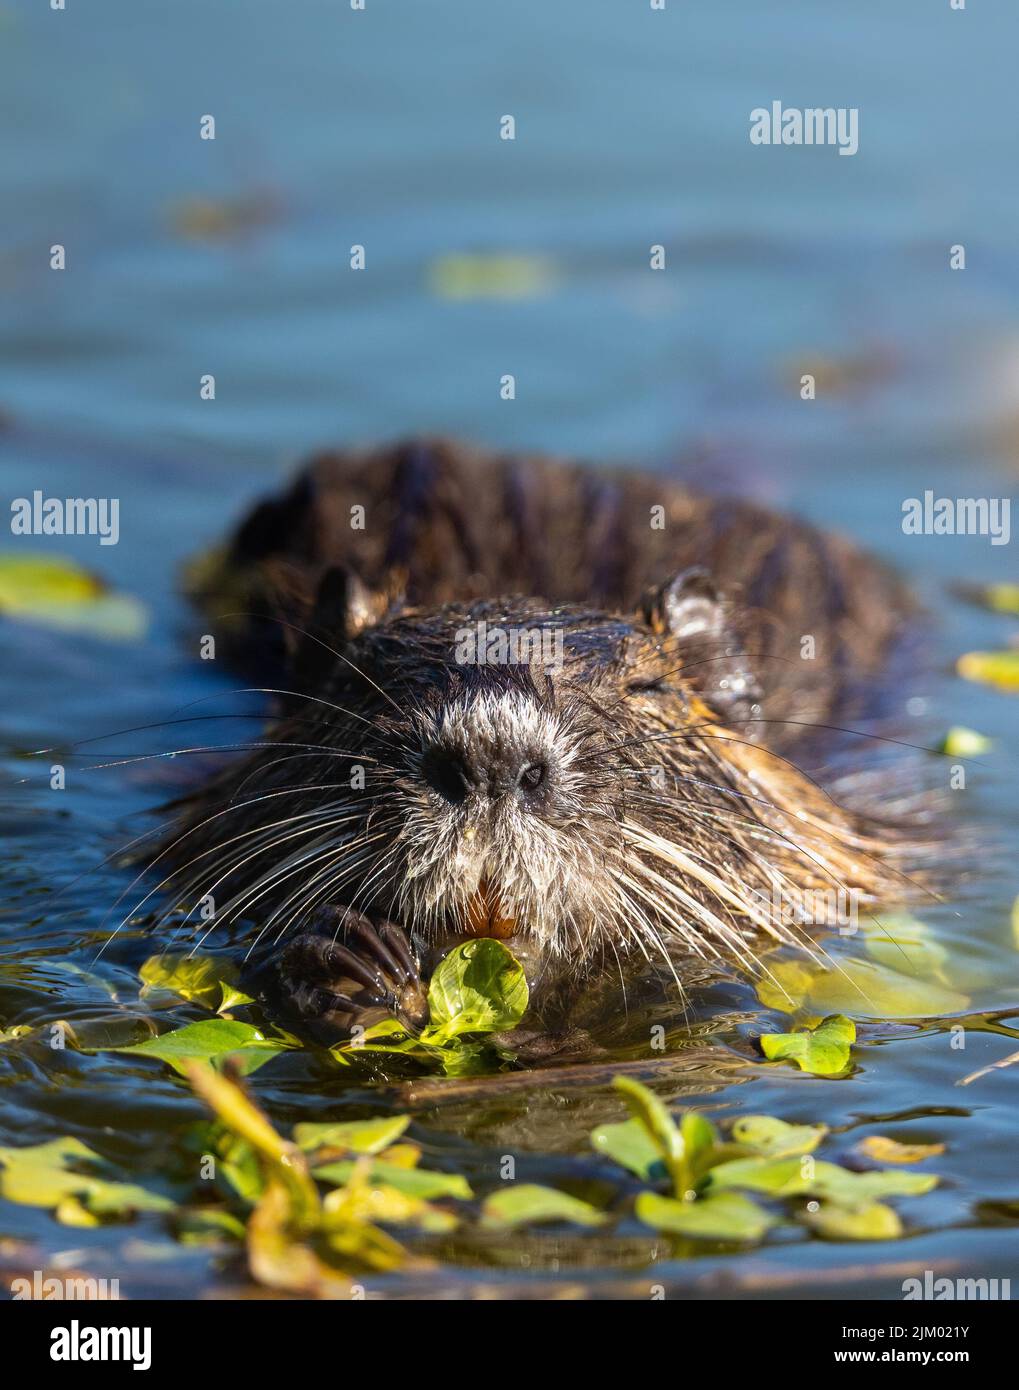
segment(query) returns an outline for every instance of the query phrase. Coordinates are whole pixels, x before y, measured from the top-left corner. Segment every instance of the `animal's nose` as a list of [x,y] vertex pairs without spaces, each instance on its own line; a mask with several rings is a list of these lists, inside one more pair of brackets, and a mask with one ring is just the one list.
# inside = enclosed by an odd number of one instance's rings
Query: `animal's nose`
[[512,793],[528,800],[541,793],[548,780],[548,766],[542,759],[510,752],[485,758],[469,759],[454,751],[435,747],[426,752],[422,761],[422,772],[429,785],[449,802],[459,804],[472,795],[484,796],[494,800]]

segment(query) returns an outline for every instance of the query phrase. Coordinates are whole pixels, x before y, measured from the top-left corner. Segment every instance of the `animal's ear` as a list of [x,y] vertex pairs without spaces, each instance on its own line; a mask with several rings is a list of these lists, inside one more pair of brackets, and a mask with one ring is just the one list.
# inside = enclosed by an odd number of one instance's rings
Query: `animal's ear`
[[732,607],[719,591],[707,569],[693,567],[680,572],[644,597],[643,618],[654,632],[674,639],[676,673],[720,715],[733,722],[754,717],[763,694],[733,617]]
[[386,605],[386,597],[372,593],[352,570],[342,566],[334,566],[326,570],[321,576],[312,602],[297,637],[292,659],[295,680],[311,686],[337,664],[336,652],[343,645],[377,621]]

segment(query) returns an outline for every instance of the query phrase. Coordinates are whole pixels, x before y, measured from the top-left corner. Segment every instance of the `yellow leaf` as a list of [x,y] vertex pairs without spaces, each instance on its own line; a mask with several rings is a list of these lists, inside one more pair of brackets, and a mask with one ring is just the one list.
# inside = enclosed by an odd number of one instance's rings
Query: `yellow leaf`
[[889,1137],[880,1135],[871,1135],[863,1139],[858,1146],[861,1153],[878,1162],[887,1162],[904,1164],[918,1162],[928,1157],[944,1153],[945,1147],[943,1143],[925,1144],[903,1144]]

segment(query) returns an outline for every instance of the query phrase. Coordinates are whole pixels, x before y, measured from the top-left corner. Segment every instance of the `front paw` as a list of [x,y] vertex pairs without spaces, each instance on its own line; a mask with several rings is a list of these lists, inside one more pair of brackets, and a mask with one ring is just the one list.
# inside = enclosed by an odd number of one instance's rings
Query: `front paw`
[[366,1027],[387,1017],[396,1017],[410,1033],[418,1030],[428,1019],[426,992],[418,964],[403,930],[385,919],[373,919],[347,908],[320,909],[306,929],[256,969],[255,993],[282,1023],[326,1046],[351,1036],[354,1027]]

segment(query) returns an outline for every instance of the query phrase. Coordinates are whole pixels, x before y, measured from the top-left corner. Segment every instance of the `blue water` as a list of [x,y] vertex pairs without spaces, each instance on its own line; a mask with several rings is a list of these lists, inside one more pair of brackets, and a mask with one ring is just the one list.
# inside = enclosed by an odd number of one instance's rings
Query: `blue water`
[[[923,696],[927,730],[964,722],[996,738],[996,752],[969,779],[964,816],[987,849],[956,902],[929,914],[979,1012],[1017,1005],[1017,959],[1008,924],[1019,836],[1013,703],[950,675],[959,651],[1008,643],[1015,625],[958,603],[948,581],[1018,579],[1013,550],[976,538],[904,537],[901,502],[924,491],[994,497],[1014,493],[1019,435],[1019,205],[1013,96],[1019,9],[1003,0],[952,12],[946,0],[777,5],[585,0],[480,5],[474,0],[371,0],[357,13],[342,0],[154,5],[0,4],[0,382],[2,495],[115,495],[121,499],[121,544],[39,538],[32,549],[73,556],[146,602],[154,620],[145,638],[127,648],[10,623],[0,625],[1,733],[7,749],[38,748],[158,720],[230,683],[193,657],[177,569],[312,447],[438,430],[488,443],[675,466],[707,487],[736,488],[845,529],[907,570],[934,618],[933,658],[902,697]],[[813,1082],[787,1072],[710,1096],[711,1102],[843,1125],[892,1116],[897,1135],[946,1141],[943,1188],[914,1206],[910,1241],[861,1251],[809,1240],[655,1266],[683,1289],[706,1279],[780,1273],[789,1288],[821,1271],[852,1297],[868,1291],[855,1266],[949,1261],[986,1276],[1017,1272],[1015,1216],[988,1221],[980,1203],[1019,1203],[1014,1069],[961,1090],[956,1081],[1014,1048],[1008,1037],[973,1031],[960,1055],[936,1028],[874,1046],[851,1082]],[[167,793],[149,766],[73,773],[58,814],[40,764],[8,756],[3,766],[21,785],[6,817],[6,875],[20,905],[0,923],[0,1025],[54,1017],[101,1019],[109,1004],[54,965],[71,952],[85,966],[124,877],[107,869],[47,911],[50,895],[139,829],[137,817]],[[198,1111],[173,1080],[119,1060],[6,1051],[0,1061],[0,1144],[76,1132],[152,1167],[164,1133]],[[772,102],[860,108],[860,152],[751,146],[748,113]],[[0,1204],[0,1233],[32,1241],[44,1260],[73,1244],[124,1269],[123,1231],[69,1232],[38,1211]],[[489,285],[506,256],[524,257],[535,278],[514,297],[449,298],[435,287],[448,257],[487,257]],[[427,1118],[438,1151],[480,1173],[497,1146],[521,1142],[521,1114],[478,1136],[456,1108]],[[345,1113],[342,1093],[310,1094],[307,1078],[273,1083],[266,1071],[260,1092],[284,1114]],[[586,1111],[563,1131],[552,1122],[524,1142],[535,1153],[585,1153]],[[203,1257],[174,1255],[171,1278],[198,1289],[221,1278]],[[173,730],[96,746],[134,753],[175,747]],[[610,1253],[570,1280],[610,1285],[619,1275]],[[799,374],[835,377],[815,402],[799,400]],[[142,1258],[128,1264],[136,1290],[164,1288]],[[949,246],[966,245],[966,270],[949,270]],[[497,138],[502,115],[515,115],[516,141]],[[666,247],[666,270],[647,268],[651,245]],[[67,269],[48,268],[52,244],[66,246]],[[131,953],[108,971],[127,990]],[[516,400],[499,400],[502,374],[516,376]],[[349,269],[351,245],[365,246],[366,270]],[[203,374],[216,376],[216,400],[199,399]],[[203,115],[215,115],[216,140],[198,138]]]

